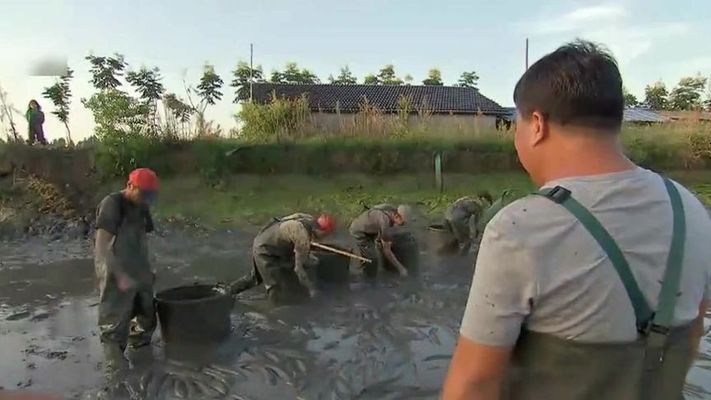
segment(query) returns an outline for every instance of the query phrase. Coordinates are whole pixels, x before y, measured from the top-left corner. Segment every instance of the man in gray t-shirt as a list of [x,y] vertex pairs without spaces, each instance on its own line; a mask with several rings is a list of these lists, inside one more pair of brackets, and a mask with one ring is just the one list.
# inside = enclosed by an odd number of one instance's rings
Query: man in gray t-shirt
[[[443,399],[461,399],[679,399],[685,376],[703,331],[703,317],[711,291],[711,221],[705,208],[688,190],[652,172],[635,166],[622,152],[619,137],[623,110],[622,83],[614,58],[593,44],[579,41],[564,46],[535,63],[518,82],[513,96],[518,111],[515,141],[518,157],[534,182],[543,189],[540,195],[530,195],[507,206],[490,221],[484,232],[457,345],[444,388]],[[672,311],[667,323],[660,323],[662,316],[637,312],[645,306],[654,312],[666,307]],[[677,287],[669,276],[668,271],[681,271]],[[668,295],[660,296],[662,286],[672,288]]]

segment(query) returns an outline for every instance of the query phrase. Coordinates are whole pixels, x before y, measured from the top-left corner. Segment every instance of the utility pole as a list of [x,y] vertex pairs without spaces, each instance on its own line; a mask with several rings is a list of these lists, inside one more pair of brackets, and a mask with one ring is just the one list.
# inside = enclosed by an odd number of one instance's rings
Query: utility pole
[[251,104],[253,100],[253,45],[254,44],[250,43],[250,95],[249,99]]
[[525,66],[526,70],[528,69],[529,61],[529,40],[530,39],[526,38],[525,45]]

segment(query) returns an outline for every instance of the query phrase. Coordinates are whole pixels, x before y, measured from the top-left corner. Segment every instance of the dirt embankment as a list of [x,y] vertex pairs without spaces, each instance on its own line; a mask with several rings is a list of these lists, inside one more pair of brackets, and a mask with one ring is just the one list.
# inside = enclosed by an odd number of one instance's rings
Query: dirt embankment
[[0,150],[0,239],[26,235],[75,236],[85,235],[88,231],[92,217],[96,194],[99,184],[93,172],[92,151],[81,149],[45,148],[31,147],[23,145],[4,145]]

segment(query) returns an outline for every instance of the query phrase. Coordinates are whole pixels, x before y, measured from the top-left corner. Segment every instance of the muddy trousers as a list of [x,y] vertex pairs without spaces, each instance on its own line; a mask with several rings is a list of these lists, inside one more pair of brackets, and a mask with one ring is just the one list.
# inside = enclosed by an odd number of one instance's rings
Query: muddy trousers
[[370,263],[361,262],[360,267],[363,273],[364,277],[369,279],[376,278],[380,266],[384,264],[384,257],[381,246],[377,242],[375,236],[357,236],[356,239],[358,249],[361,256],[373,261]]
[[445,225],[453,234],[457,241],[460,254],[467,254],[472,246],[473,242],[471,235],[471,232],[468,220],[454,219],[445,219]]
[[293,270],[294,261],[282,259],[263,254],[253,254],[253,267],[251,272],[231,285],[231,289],[232,293],[237,293],[264,284],[270,302],[277,305],[296,302],[308,298],[308,292],[306,288],[302,286]]
[[[130,344],[133,349],[150,344],[157,322],[152,285],[145,285],[136,289],[132,289],[122,292],[118,289],[115,279],[111,276],[107,279],[103,289],[100,294],[99,313],[99,324],[102,344],[117,344],[121,351],[125,350],[126,346]],[[131,321],[135,318],[137,322],[132,325]]]

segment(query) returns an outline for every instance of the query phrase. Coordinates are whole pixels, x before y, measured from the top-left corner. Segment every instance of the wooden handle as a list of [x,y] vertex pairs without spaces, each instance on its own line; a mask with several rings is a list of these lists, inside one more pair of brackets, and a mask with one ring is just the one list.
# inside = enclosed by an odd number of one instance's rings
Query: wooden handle
[[341,255],[362,261],[368,263],[372,263],[372,260],[341,250],[325,245],[315,242],[310,243],[315,247]]

